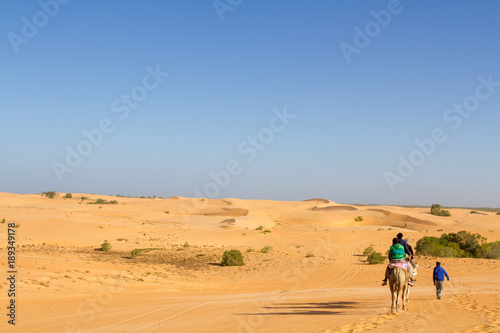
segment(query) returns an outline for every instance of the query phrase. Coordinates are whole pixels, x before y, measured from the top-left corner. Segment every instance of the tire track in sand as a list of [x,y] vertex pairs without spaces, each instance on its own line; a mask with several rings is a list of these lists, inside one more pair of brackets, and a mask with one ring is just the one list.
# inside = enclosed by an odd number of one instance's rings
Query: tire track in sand
[[353,244],[349,244],[340,248],[339,262],[346,264],[337,273],[333,278],[328,280],[328,284],[334,287],[338,287],[346,285],[350,282],[360,273],[362,269],[361,260],[353,254],[359,249],[359,245]]

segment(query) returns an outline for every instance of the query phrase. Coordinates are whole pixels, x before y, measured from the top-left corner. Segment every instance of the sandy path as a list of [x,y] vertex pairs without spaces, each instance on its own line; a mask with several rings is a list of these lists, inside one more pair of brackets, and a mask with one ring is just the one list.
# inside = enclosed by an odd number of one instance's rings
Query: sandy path
[[[0,194],[1,217],[18,224],[18,259],[19,269],[17,326],[12,327],[0,321],[0,332],[225,332],[305,332],[317,333],[346,332],[500,332],[500,261],[466,258],[441,260],[451,277],[441,301],[435,299],[431,275],[436,258],[419,257],[419,280],[411,291],[409,309],[394,316],[387,315],[390,305],[389,287],[380,287],[385,265],[368,265],[361,253],[369,245],[384,254],[392,237],[401,230],[414,243],[420,238],[464,229],[484,235],[491,241],[500,240],[500,217],[493,213],[473,214],[464,209],[453,209],[451,218],[434,217],[422,208],[360,206],[349,209],[329,201],[284,202],[231,199],[227,200],[118,198],[108,196],[86,195],[90,200],[82,200],[77,193],[74,199],[50,199],[35,195]],[[243,252],[246,265],[241,267],[222,267],[218,264],[224,251],[235,247]],[[118,205],[88,205],[87,202],[99,198],[119,201]],[[134,259],[129,256],[134,248],[159,248]],[[112,244],[113,250],[106,253],[95,250],[106,239]],[[0,266],[6,272],[6,253],[0,246]],[[7,282],[1,281],[0,292],[5,300]],[[264,246],[274,247],[268,254],[260,252]],[[5,239],[6,228],[0,228],[0,236]],[[353,220],[358,216],[364,216],[363,222]]]

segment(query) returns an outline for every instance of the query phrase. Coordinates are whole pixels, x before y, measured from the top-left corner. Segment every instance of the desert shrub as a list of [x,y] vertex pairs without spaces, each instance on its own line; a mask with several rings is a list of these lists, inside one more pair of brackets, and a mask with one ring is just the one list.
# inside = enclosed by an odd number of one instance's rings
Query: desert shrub
[[315,256],[312,252],[308,252],[310,253],[307,253],[306,257],[308,258],[311,257],[315,257]]
[[[116,200],[108,201],[104,199],[101,198],[97,198],[95,202],[89,202],[86,204],[100,204],[98,205],[105,204],[118,204],[118,202]],[[82,199],[83,201],[83,196]],[[101,208],[100,206],[99,208]]]
[[374,252],[374,248],[371,246],[367,247],[363,252],[363,255],[368,256]]
[[467,256],[464,250],[460,249],[459,245],[440,238],[430,236],[426,236],[417,241],[416,252],[420,254],[438,257],[465,257]]
[[357,222],[359,222],[363,221],[363,217],[361,216],[359,216],[355,218],[356,223]]
[[500,211],[498,212],[497,213],[496,215],[500,215]]
[[142,250],[140,249],[136,249],[132,250],[130,257],[133,258],[134,258],[141,254]]
[[43,194],[41,195],[44,195],[49,198],[51,199],[55,199],[54,198],[56,194],[56,192],[52,191],[46,191],[41,193]]
[[495,241],[497,242],[487,243],[478,247],[475,254],[477,258],[494,259],[500,259],[500,241]]
[[440,205],[438,204],[432,204],[431,209],[431,214],[438,216],[451,216],[450,212],[447,210],[442,209]]
[[485,243],[487,239],[479,234],[472,234],[464,230],[455,233],[441,234],[441,239],[445,240],[449,242],[458,244],[461,249],[466,252],[467,256],[474,256],[477,248]]
[[106,242],[105,241],[102,245],[101,243],[101,247],[102,251],[107,251],[111,250],[112,247],[110,243]]
[[138,256],[143,252],[147,252],[155,250],[160,250],[160,248],[143,248],[141,249],[134,249],[131,253],[131,258],[134,258]]
[[226,251],[224,252],[223,257],[221,263],[222,266],[241,266],[245,265],[244,262],[242,253],[238,250],[234,250]]
[[367,260],[369,264],[382,264],[385,260],[385,258],[381,253],[373,251],[369,256],[368,254]]
[[83,200],[87,200],[90,198],[83,196],[81,198],[82,202]]
[[72,198],[73,197],[71,193],[67,193],[64,197],[65,198]]
[[478,212],[474,210],[469,213],[471,214],[478,214]]
[[274,248],[272,247],[267,245],[265,246],[261,249],[261,253],[268,253]]

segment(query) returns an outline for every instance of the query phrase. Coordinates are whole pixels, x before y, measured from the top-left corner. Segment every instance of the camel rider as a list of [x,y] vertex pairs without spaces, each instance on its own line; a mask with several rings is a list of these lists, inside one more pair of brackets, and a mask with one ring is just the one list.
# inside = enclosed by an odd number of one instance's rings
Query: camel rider
[[[410,258],[410,262],[412,266],[412,268],[416,267],[416,265],[413,259],[414,257],[414,253],[412,248],[409,244],[409,239],[407,238],[403,240],[403,235],[402,233],[398,233],[397,235],[398,243],[400,243],[404,248],[406,255]],[[413,283],[413,279],[412,277],[412,281]]]
[[403,240],[403,235],[402,233],[398,233],[397,235],[397,239],[398,243],[402,245],[404,248],[405,253],[410,257],[413,257],[414,253],[413,254],[413,249],[409,246],[407,240],[409,239]]
[[[393,244],[390,248],[388,258],[389,256],[390,263],[401,263],[405,262],[405,250],[403,246],[399,243],[397,238],[393,238],[392,244],[393,242]],[[388,264],[385,273],[385,277],[382,284],[383,286],[387,285],[387,280],[389,276],[391,269]],[[413,286],[412,282],[411,280],[413,276],[412,272],[411,265],[408,265],[408,272],[410,276],[409,285]]]
[[413,259],[414,257],[414,253],[412,248],[410,244],[409,243],[409,239],[407,238],[403,241],[407,244],[410,254],[411,252],[410,259],[410,263],[412,264],[413,268],[416,267],[416,263],[415,262]]

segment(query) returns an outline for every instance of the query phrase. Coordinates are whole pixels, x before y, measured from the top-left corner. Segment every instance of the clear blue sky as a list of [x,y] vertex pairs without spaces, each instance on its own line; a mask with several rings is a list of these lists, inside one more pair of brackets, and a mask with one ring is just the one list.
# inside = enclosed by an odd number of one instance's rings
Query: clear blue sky
[[[500,83],[500,1],[328,1],[306,1],[220,0],[216,9],[213,1],[70,1],[64,4],[50,0],[41,0],[42,5],[36,1],[1,1],[0,6],[1,111],[0,132],[0,191],[22,193],[47,191],[134,195],[180,196],[231,197],[254,199],[300,200],[319,196],[343,203],[421,204],[500,207],[500,151]],[[82,132],[98,129],[102,121],[108,133],[95,134],[93,145]],[[87,156],[72,157],[73,168],[67,162],[68,151],[79,151]],[[429,142],[426,155],[414,140]],[[465,103],[469,111],[453,111],[453,105]],[[441,129],[440,143],[431,137],[434,129]]]

